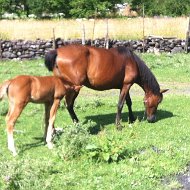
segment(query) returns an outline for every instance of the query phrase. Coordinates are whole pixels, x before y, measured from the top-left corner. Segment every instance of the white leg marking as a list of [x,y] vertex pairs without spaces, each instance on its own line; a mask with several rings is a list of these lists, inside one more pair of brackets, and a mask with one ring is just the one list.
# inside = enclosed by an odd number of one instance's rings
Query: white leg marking
[[16,150],[14,144],[13,134],[9,134],[8,132],[8,148],[13,154],[13,156],[16,156],[17,155]]
[[54,130],[52,125],[49,125],[48,128],[46,139],[47,145],[49,149],[52,149],[53,147],[52,139],[53,133]]

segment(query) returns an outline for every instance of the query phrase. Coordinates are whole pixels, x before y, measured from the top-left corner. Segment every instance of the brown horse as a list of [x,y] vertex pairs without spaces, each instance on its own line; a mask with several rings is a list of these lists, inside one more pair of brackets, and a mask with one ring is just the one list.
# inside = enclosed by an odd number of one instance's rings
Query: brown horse
[[[89,88],[97,90],[120,89],[120,93],[116,117],[116,125],[120,128],[121,113],[125,100],[127,104],[129,112],[129,122],[133,122],[135,119],[131,108],[132,102],[129,93],[130,87],[136,82],[145,92],[144,102],[146,110],[147,120],[150,122],[154,122],[156,118],[155,115],[157,110],[158,104],[162,101],[163,97],[163,93],[168,90],[161,90],[157,81],[154,75],[141,59],[127,47],[112,48],[108,50],[101,48],[77,45],[68,45],[51,51],[46,54],[45,59],[45,64],[49,71],[53,71],[54,75],[59,76],[63,76],[74,84],[79,85],[84,85]],[[66,100],[67,108],[73,120],[78,121],[78,119],[73,109],[74,101],[78,94],[78,92],[73,92],[68,97],[66,94]]]
[[15,157],[17,153],[14,145],[13,132],[14,126],[16,122],[22,111],[28,102],[39,103],[43,103],[45,106],[45,128],[44,137],[50,150],[53,146],[52,141],[52,136],[54,132],[54,123],[57,109],[63,97],[68,93],[68,96],[73,91],[79,92],[80,86],[73,85],[69,82],[60,77],[52,76],[46,76],[42,77],[38,76],[34,76],[20,75],[13,79],[4,82],[0,87],[0,100],[7,95],[9,100],[9,110],[6,117],[7,132],[8,138],[8,147]]

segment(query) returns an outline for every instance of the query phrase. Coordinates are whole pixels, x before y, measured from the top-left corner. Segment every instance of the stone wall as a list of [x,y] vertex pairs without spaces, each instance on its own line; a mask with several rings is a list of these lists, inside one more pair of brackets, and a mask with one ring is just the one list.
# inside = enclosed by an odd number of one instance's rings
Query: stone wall
[[[30,59],[35,58],[44,57],[45,53],[52,49],[54,45],[53,40],[43,40],[37,39],[36,41],[16,40],[11,41],[9,40],[0,40],[0,58],[3,59]],[[183,52],[185,49],[185,40],[182,40],[174,38],[170,38],[154,37],[150,36],[145,39],[144,42],[145,45],[143,47],[143,40],[109,40],[107,44],[109,48],[113,47],[124,46],[128,46],[132,48],[134,50],[138,52],[168,52],[172,53]],[[58,47],[69,44],[82,44],[82,40],[78,39],[65,41],[59,38],[55,40],[55,46]],[[91,42],[91,40],[86,40],[85,43],[87,45],[92,45],[98,47],[105,47],[105,39],[96,39]]]

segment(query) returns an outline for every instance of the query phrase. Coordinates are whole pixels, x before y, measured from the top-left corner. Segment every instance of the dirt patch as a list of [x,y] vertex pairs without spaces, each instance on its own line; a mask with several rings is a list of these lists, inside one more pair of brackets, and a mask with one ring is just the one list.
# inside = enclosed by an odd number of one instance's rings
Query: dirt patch
[[165,82],[160,84],[161,88],[168,88],[170,93],[170,94],[183,95],[190,95],[190,83],[186,83],[174,82]]
[[[165,186],[169,187],[170,185],[171,190],[190,190],[190,166],[188,166],[186,171],[183,173],[179,173],[179,174],[167,177],[166,176],[163,180],[162,178],[162,182],[164,185]],[[175,181],[178,183],[173,183]],[[174,185],[171,185],[172,184]]]
[[177,181],[183,186],[178,189],[182,190],[190,190],[190,166],[189,166],[187,171],[184,173],[182,173],[176,176],[177,180]]
[[[163,89],[169,89],[169,91],[165,94],[178,95],[190,95],[190,83],[171,82],[163,82],[161,83],[160,84],[160,88]],[[102,91],[98,91],[86,88],[87,87],[83,87],[80,92],[80,95],[89,97],[90,96],[95,96],[103,98],[104,97],[110,97],[114,96],[119,97],[119,92],[121,92],[117,89],[114,89]],[[131,87],[130,92],[131,97],[136,96],[140,96],[144,97],[144,93],[143,89],[136,84],[135,84]]]

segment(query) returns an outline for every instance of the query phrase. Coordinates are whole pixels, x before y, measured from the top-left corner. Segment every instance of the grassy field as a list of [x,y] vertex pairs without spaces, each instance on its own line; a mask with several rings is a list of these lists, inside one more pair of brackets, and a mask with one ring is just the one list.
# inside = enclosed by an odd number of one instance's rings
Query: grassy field
[[[64,20],[47,20],[43,21],[31,20],[0,20],[0,38],[7,39],[19,39],[36,40],[37,38],[44,39],[51,39],[53,36],[53,28],[55,31],[55,36],[60,37],[66,40],[70,38],[81,38],[83,25],[84,24],[85,29],[85,33],[86,39],[92,39],[105,37],[107,28],[106,20],[96,20],[94,29],[94,20],[85,20],[81,21],[73,20]],[[187,17],[169,18],[158,18],[145,18],[144,23],[144,32],[145,36],[151,35],[155,35],[167,37],[175,37],[185,39],[188,26],[189,19]],[[109,19],[108,23],[109,27],[109,37],[112,39],[143,39],[143,18],[127,18],[125,19]],[[93,28],[94,30],[94,36],[93,33]]]
[[[16,125],[15,138],[16,145],[19,155],[14,158],[7,149],[4,117],[7,111],[7,103],[4,99],[0,104],[0,189],[5,190],[25,189],[32,190],[58,189],[71,190],[95,190],[99,189],[104,190],[124,190],[128,189],[139,190],[169,190],[173,188],[178,188],[181,186],[174,176],[178,173],[185,171],[186,167],[190,160],[190,130],[189,123],[190,87],[189,89],[190,78],[189,69],[190,71],[189,54],[178,54],[171,56],[164,54],[160,56],[149,54],[143,54],[142,57],[156,76],[162,87],[170,88],[158,110],[158,121],[152,125],[143,119],[144,108],[142,100],[143,96],[142,90],[135,85],[132,89],[133,110],[138,119],[134,124],[128,124],[127,119],[127,109],[125,105],[122,122],[125,127],[122,131],[116,131],[114,123],[119,91],[115,90],[99,92],[88,89],[84,87],[75,104],[75,110],[81,122],[77,125],[73,125],[67,112],[62,104],[58,112],[56,122],[56,127],[63,128],[63,133],[55,136],[55,148],[49,151],[42,141],[43,131],[43,105],[29,104],[23,112]],[[43,60],[36,60],[34,61],[6,61],[0,63],[0,83],[4,80],[20,74],[47,75],[52,75],[45,68],[43,64]]]

